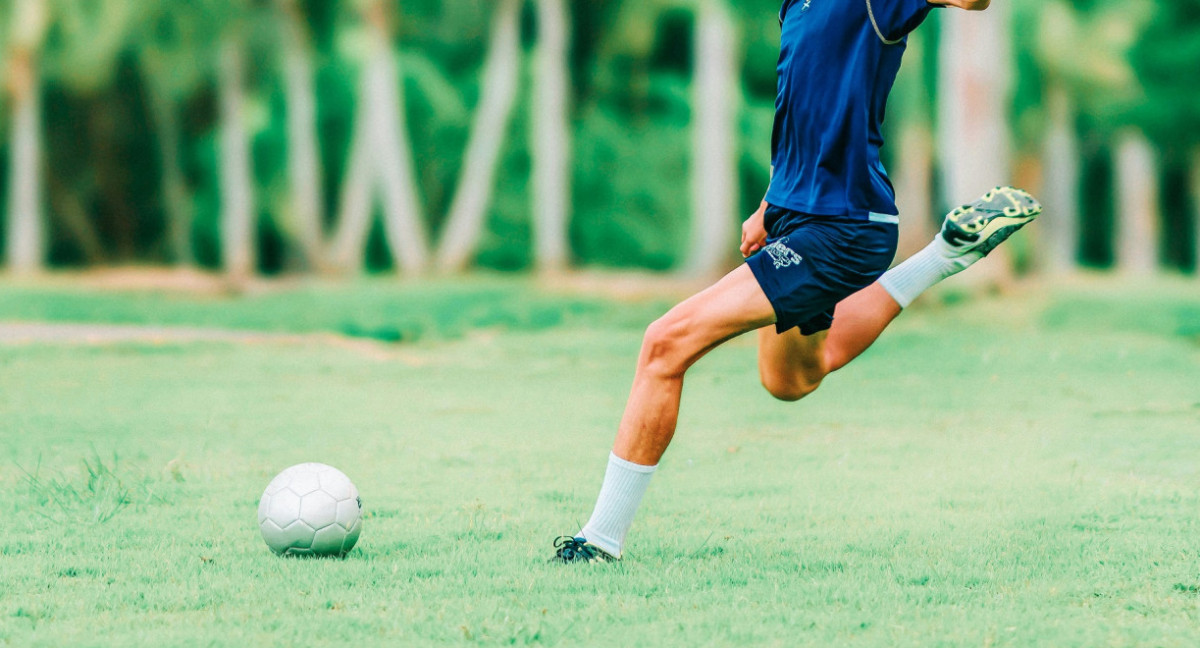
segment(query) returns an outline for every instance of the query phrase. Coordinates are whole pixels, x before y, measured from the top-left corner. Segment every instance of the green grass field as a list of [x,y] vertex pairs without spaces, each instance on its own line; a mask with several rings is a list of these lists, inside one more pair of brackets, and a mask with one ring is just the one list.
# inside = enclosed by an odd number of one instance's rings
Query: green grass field
[[[1200,286],[1179,281],[1147,289],[1093,285],[964,304],[914,308],[866,355],[801,404],[774,403],[759,386],[749,339],[720,349],[689,373],[679,433],[650,489],[621,565],[566,568],[546,563],[554,535],[575,531],[590,512],[631,377],[641,327],[660,306],[544,295],[522,281],[494,279],[459,287],[304,289],[245,299],[79,294],[63,289],[13,288],[0,294],[0,319],[182,324],[287,331],[331,331],[405,343],[334,344],[316,339],[220,343],[21,344],[0,346],[0,645],[430,645],[1197,646],[1200,631]],[[256,500],[274,473],[301,460],[329,462],[347,472],[362,492],[366,516],[360,545],[344,560],[280,559],[258,538]]]

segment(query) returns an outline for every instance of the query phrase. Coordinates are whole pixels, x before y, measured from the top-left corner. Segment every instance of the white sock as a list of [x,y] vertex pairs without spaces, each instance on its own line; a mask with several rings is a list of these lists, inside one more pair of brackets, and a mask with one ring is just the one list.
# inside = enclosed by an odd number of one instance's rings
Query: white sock
[[616,557],[620,557],[623,543],[632,523],[634,516],[656,467],[636,464],[622,459],[611,452],[603,484],[591,518],[578,534],[591,543]]
[[886,273],[879,279],[879,283],[902,308],[906,308],[922,293],[937,283],[965,269],[983,257],[983,253],[975,252],[959,254],[938,235],[929,245]]

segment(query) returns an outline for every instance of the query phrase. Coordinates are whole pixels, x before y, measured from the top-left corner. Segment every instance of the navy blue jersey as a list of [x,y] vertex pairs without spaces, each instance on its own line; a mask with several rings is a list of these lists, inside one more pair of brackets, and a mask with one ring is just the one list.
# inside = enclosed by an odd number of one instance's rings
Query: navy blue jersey
[[[897,215],[893,189],[878,155],[884,142],[881,131],[887,97],[893,85],[905,48],[905,40],[893,45],[883,44],[869,18],[866,0],[785,0],[780,15],[782,34],[772,152],[773,178],[765,200],[772,205],[812,215],[866,217],[872,213]],[[925,0],[870,0],[879,29],[887,40],[903,39],[924,20],[931,8]]]

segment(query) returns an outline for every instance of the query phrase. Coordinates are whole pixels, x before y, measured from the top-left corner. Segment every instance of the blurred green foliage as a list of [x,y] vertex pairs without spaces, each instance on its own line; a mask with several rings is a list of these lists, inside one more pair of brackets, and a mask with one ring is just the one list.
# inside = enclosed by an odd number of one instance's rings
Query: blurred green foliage
[[[282,78],[283,0],[50,0],[51,14],[41,51],[48,209],[89,214],[109,262],[170,262],[161,144],[164,135],[150,105],[157,92],[177,110],[181,162],[192,210],[194,255],[205,267],[218,264],[218,231],[216,46],[229,33],[241,34],[250,53],[249,89],[263,271],[274,272],[287,268],[286,240],[278,221],[288,199],[286,110]],[[574,184],[570,238],[576,263],[670,269],[679,259],[689,220],[688,189],[692,6],[688,1],[569,1]],[[1082,242],[1084,260],[1103,265],[1107,262],[1111,133],[1118,126],[1135,125],[1145,130],[1163,150],[1167,257],[1176,266],[1194,265],[1185,172],[1200,139],[1200,91],[1188,71],[1200,69],[1200,1],[1014,0],[1011,28],[1016,54],[1013,129],[1017,149],[1034,152],[1045,130],[1044,89],[1050,84],[1064,85],[1075,103],[1084,159],[1084,185],[1106,196],[1082,195],[1089,220],[1103,231]],[[412,0],[388,4],[421,195],[433,235],[439,232],[458,179],[471,116],[475,110],[494,3],[483,0]],[[356,1],[299,0],[297,6],[312,44],[327,222],[334,217],[347,160],[367,39]],[[740,179],[743,211],[755,207],[767,183],[778,35],[778,0],[756,0],[734,4],[741,44]],[[486,267],[517,270],[531,265],[529,209],[528,73],[505,146],[479,262]],[[910,120],[934,120],[937,16],[924,29],[926,46],[907,62],[889,117],[891,131]],[[51,227],[50,261],[61,266],[90,262],[74,234]],[[9,8],[0,9],[0,51],[10,57],[24,37]],[[0,201],[7,190],[10,105],[0,104]],[[373,233],[368,266],[381,270],[392,264],[378,232]],[[526,6],[522,41],[527,52],[533,45],[534,15]],[[890,162],[902,160],[903,151],[886,150]]]

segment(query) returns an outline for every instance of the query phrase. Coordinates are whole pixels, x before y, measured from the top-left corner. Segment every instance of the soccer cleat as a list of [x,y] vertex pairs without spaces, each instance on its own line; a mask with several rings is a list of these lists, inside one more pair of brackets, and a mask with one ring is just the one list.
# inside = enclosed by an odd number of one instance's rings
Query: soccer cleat
[[554,541],[556,552],[551,561],[567,564],[572,563],[607,563],[616,562],[621,560],[587,541],[583,537],[561,536]]
[[1011,187],[996,187],[974,202],[955,209],[946,216],[940,235],[950,247],[960,255],[970,252],[977,252],[986,255],[1024,225],[1034,220],[1042,211],[1042,205],[1027,192]]

